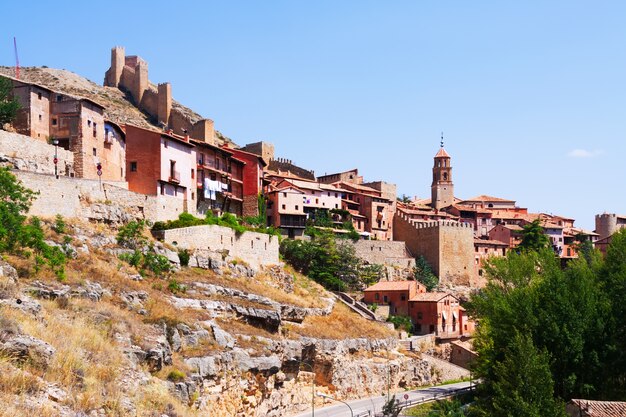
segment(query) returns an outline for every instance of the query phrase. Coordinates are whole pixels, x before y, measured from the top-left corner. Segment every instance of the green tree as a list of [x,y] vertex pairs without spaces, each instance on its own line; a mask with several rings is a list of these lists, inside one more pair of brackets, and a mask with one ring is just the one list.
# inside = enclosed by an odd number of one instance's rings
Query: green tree
[[416,258],[416,265],[414,269],[414,278],[421,283],[426,287],[427,291],[431,291],[437,286],[439,282],[437,277],[432,271],[431,267],[423,256],[419,256],[421,257]]
[[20,106],[16,98],[13,97],[12,92],[12,82],[10,79],[0,76],[0,129],[7,123],[11,123],[15,118],[17,111],[20,107]]
[[0,168],[0,251],[11,251],[22,242],[27,237],[22,235],[26,215],[36,195],[36,193],[22,185],[12,173],[6,168]]
[[447,400],[437,401],[433,406],[431,410],[428,414],[428,417],[464,417],[465,415],[463,410],[463,406],[460,401],[454,399],[452,400]]
[[383,406],[382,411],[384,416],[387,417],[398,417],[402,409],[396,400],[395,394],[394,396],[389,399]]
[[518,246],[520,250],[529,251],[538,251],[550,247],[550,242],[548,237],[544,232],[539,219],[535,219],[534,221],[523,226],[521,233],[522,238],[521,242]]
[[490,396],[481,396],[472,410],[477,416],[507,417],[541,417],[548,416],[553,417],[566,416],[564,404],[553,397],[553,381],[549,365],[550,355],[544,351],[540,351],[534,346],[530,336],[514,333],[511,338],[509,344],[504,348],[502,360],[493,363],[493,378],[484,379],[479,386],[479,392],[486,391]]

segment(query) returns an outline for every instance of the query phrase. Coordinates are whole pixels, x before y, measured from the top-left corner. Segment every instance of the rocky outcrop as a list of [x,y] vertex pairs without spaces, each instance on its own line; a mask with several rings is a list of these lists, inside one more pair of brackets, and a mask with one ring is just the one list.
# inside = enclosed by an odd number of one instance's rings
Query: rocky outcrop
[[36,281],[25,291],[36,297],[45,299],[70,298],[83,298],[98,302],[104,296],[111,297],[111,292],[103,288],[100,284],[87,281],[82,286],[72,287],[68,285],[54,286],[45,284],[39,281]]
[[47,366],[50,360],[57,350],[45,342],[28,335],[17,334],[7,338],[7,339],[0,344],[0,352],[20,362],[28,360],[41,366]]

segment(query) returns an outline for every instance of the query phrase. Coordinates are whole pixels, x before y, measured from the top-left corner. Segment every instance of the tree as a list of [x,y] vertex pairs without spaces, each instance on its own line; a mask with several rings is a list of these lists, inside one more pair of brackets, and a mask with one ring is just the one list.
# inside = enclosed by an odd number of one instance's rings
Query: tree
[[480,416],[507,417],[511,416],[528,417],[538,417],[549,416],[553,417],[566,416],[564,404],[553,396],[553,381],[549,365],[550,355],[546,352],[537,350],[529,336],[515,333],[511,338],[503,353],[503,359],[493,363],[493,378],[484,379],[478,390],[491,393],[487,397],[481,396],[474,407],[473,412]]
[[18,102],[12,95],[12,88],[13,90],[12,82],[10,79],[0,76],[0,130],[4,124],[9,123],[13,121],[20,106]]
[[433,406],[431,410],[428,414],[428,417],[464,417],[465,415],[463,410],[463,406],[460,401],[454,399],[452,400],[445,400],[437,401]]
[[416,265],[414,269],[414,276],[415,280],[420,282],[426,287],[427,291],[431,291],[437,286],[439,282],[437,277],[432,271],[429,264],[423,256],[419,256],[421,257],[416,258]]
[[410,197],[404,194],[402,194],[402,196],[397,197],[397,201],[403,203],[407,204],[412,202],[410,201],[412,201]]
[[23,228],[27,213],[36,195],[33,191],[23,186],[17,179],[7,168],[0,168],[0,251],[11,251],[24,240],[24,236],[22,236]]
[[523,226],[521,233],[522,239],[518,247],[520,250],[529,251],[539,251],[550,246],[549,238],[545,234],[538,218],[534,220],[534,221]]

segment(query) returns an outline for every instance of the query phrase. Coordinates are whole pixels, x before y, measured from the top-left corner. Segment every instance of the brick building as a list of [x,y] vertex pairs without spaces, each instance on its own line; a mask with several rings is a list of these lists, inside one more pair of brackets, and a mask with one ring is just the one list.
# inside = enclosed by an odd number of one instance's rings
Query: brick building
[[148,195],[157,195],[162,197],[164,212],[168,212],[168,217],[174,217],[184,211],[195,214],[196,210],[197,187],[196,182],[196,147],[186,138],[166,132],[160,132],[129,125],[126,125],[127,159],[127,178],[129,190]]
[[[8,77],[13,83],[13,94],[20,104],[14,126],[18,132],[48,143],[57,142],[59,147],[71,151],[74,155],[74,172],[77,177],[91,179],[98,179],[97,165],[102,165],[101,179],[112,181],[125,181],[125,159],[126,145],[123,131],[118,127],[114,128],[112,123],[105,120],[103,106],[91,100],[59,93],[39,85],[22,81]],[[70,174],[61,170],[60,175]]]
[[437,337],[442,339],[457,338],[463,335],[463,331],[464,323],[458,298],[448,293],[442,292],[427,292],[417,294],[409,300],[409,314],[413,323],[416,334],[430,334],[434,333]]

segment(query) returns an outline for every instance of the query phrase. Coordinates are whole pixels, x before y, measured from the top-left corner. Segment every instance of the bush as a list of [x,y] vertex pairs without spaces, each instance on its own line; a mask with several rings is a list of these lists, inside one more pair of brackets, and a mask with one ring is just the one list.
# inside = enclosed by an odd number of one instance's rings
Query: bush
[[180,264],[183,268],[189,265],[190,255],[189,251],[187,249],[183,249],[178,251],[179,261],[180,259]]
[[155,275],[159,276],[172,270],[172,268],[168,258],[162,255],[156,254],[150,251],[143,256],[143,268],[152,271]]
[[175,294],[178,293],[182,293],[186,292],[186,286],[181,284],[176,280],[175,279],[171,279],[168,284],[168,288],[171,292]]
[[184,380],[186,376],[184,372],[177,369],[174,369],[168,374],[167,378],[169,381],[176,382],[180,382]]
[[405,316],[389,316],[387,320],[389,322],[393,323],[394,327],[394,328],[406,331],[411,334],[413,330],[413,325],[410,318]]
[[60,234],[64,234],[66,231],[66,224],[63,218],[60,214],[55,215],[55,220],[52,229],[55,233]]
[[145,222],[142,220],[138,221],[132,221],[121,227],[118,232],[117,237],[117,242],[120,246],[132,249],[138,249],[142,247],[147,243],[147,239],[144,235],[145,226]]
[[141,252],[138,250],[133,251],[135,252],[129,253],[124,253],[119,255],[119,259],[128,263],[132,266],[138,268],[140,267],[143,256]]

